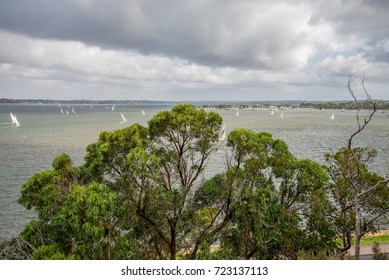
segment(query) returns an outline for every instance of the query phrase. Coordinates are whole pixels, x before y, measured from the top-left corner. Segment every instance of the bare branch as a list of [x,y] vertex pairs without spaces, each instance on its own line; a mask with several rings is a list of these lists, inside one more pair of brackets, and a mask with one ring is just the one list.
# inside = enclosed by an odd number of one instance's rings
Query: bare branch
[[372,119],[377,110],[376,104],[377,102],[372,100],[372,99],[365,86],[365,76],[361,77],[361,81],[362,87],[366,95],[366,99],[368,103],[372,106],[373,109],[369,114],[367,118],[365,118],[363,124],[361,124],[359,113],[360,111],[360,107],[357,99],[352,89],[351,84],[353,80],[353,76],[349,76],[348,82],[346,87],[347,87],[350,94],[356,103],[357,111],[356,117],[358,125],[358,129],[349,137],[348,142],[348,148],[351,152],[352,150],[352,142],[355,136],[365,129],[365,128]]
[[386,178],[378,182],[374,185],[369,188],[358,194],[358,198],[360,198],[364,195],[372,191],[378,187],[382,184],[388,183],[389,181],[389,177],[387,178]]

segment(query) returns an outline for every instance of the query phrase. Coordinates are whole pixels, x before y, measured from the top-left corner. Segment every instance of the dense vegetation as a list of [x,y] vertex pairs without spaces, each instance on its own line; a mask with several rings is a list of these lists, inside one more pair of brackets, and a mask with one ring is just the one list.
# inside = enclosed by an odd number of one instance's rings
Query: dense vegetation
[[[356,110],[357,108],[357,107],[354,101],[350,101],[348,102],[330,102],[322,103],[306,102],[302,102],[299,107],[302,108],[324,109],[337,110]],[[377,110],[389,110],[389,101],[380,100],[382,101],[377,101],[375,105]],[[367,102],[361,102],[358,104],[358,109],[367,110],[371,110],[372,109],[372,105],[370,102],[366,101]]]
[[219,114],[198,109],[191,105],[183,104],[157,114],[149,121],[147,127],[135,124],[123,129],[101,133],[97,142],[89,144],[83,165],[75,166],[67,153],[54,158],[51,169],[42,171],[31,177],[22,187],[19,203],[37,212],[37,219],[27,224],[18,237],[2,243],[0,249],[2,258],[31,259],[272,259],[333,258],[342,255],[351,245],[351,239],[355,234],[355,200],[357,196],[364,224],[361,235],[378,230],[389,210],[388,179],[368,170],[367,163],[374,160],[376,150],[361,148],[341,148],[333,154],[325,155],[328,163],[325,167],[307,159],[298,159],[290,152],[286,143],[265,132],[255,132],[245,129],[235,129],[228,134],[225,171],[205,180],[204,172],[210,159],[225,143],[218,140],[223,120]]

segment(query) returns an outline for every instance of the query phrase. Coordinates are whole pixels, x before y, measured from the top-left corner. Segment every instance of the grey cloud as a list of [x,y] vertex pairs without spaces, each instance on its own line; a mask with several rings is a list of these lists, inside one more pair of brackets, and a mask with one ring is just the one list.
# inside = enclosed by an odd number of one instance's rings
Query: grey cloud
[[389,51],[385,51],[377,53],[373,56],[375,61],[383,62],[385,63],[389,63]]
[[381,63],[389,63],[389,40],[381,40],[383,41],[372,43],[371,41],[368,45],[368,47],[363,50],[362,55],[368,59],[369,61]]
[[387,38],[389,34],[389,30],[387,27],[387,17],[389,10],[389,1],[385,0],[329,0],[325,1],[313,1],[310,3],[313,13],[310,19],[311,24],[316,24],[325,21],[331,22],[341,37],[342,36],[346,39],[349,35],[359,35],[367,38],[371,38],[375,41],[383,38]]
[[[79,92],[93,85],[93,89],[103,88],[109,93],[133,88],[140,92],[174,92],[178,95],[181,90],[192,94],[200,92],[229,92],[231,100],[235,93],[246,90],[247,98],[252,94],[262,94],[260,88],[264,89],[277,85],[272,91],[288,92],[290,86],[297,94],[305,90],[308,96],[310,87],[342,87],[347,75],[361,69],[366,71],[368,75],[377,75],[383,84],[387,84],[387,78],[389,58],[387,18],[389,1],[349,0],[320,0],[316,1],[300,0],[157,0],[120,0],[114,1],[92,0],[0,0],[0,79],[10,90],[14,85],[10,82],[16,77],[19,87],[25,81],[27,92],[38,84],[41,91],[47,84],[54,88],[59,84]],[[209,94],[203,95],[211,99]]]
[[330,22],[334,27],[339,40],[344,42],[356,40],[355,45],[347,51],[357,52],[370,61],[385,63],[389,63],[389,49],[382,46],[387,44],[389,36],[388,20],[389,8],[389,1],[385,0],[329,0],[315,3],[313,10],[315,12],[311,19],[311,24],[316,24],[325,21]]
[[[265,69],[274,69],[300,67],[293,59],[304,43],[305,31],[296,29],[296,20],[300,20],[300,15],[291,13],[283,15],[284,9],[294,7],[279,1],[164,1],[141,1],[137,0],[127,1],[88,1],[83,6],[80,0],[57,1],[47,0],[17,0],[15,1],[0,1],[0,28],[13,32],[20,33],[33,37],[62,40],[74,40],[105,48],[126,49],[134,49],[144,54],[157,54],[186,59],[192,62],[214,66],[222,66]],[[279,11],[275,7],[269,15],[268,9],[280,3]]]

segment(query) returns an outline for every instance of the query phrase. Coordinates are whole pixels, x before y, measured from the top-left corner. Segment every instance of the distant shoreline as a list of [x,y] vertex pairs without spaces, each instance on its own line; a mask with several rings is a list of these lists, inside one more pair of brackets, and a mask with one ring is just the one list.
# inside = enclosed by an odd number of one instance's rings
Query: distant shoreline
[[[52,104],[65,105],[69,104],[78,105],[105,105],[109,104],[124,105],[175,105],[181,103],[189,103],[199,107],[224,109],[229,108],[269,108],[273,107],[280,108],[320,109],[345,110],[356,110],[356,105],[354,101],[347,100],[331,101],[297,101],[292,100],[278,101],[184,101],[166,101],[144,100],[86,100],[88,99],[70,100],[42,99],[22,99],[0,98],[0,104],[15,104],[38,105],[47,105]],[[389,100],[377,100],[377,110],[385,111],[389,110]],[[359,108],[368,110],[371,104],[362,101],[358,103]]]

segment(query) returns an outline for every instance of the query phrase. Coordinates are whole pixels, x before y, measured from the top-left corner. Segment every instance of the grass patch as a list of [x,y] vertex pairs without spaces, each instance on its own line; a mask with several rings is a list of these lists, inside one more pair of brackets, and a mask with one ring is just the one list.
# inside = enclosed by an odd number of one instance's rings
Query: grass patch
[[[384,233],[386,234],[378,235],[366,236],[361,239],[361,245],[373,245],[375,241],[376,242],[379,244],[388,244],[389,242],[389,233]],[[354,238],[353,240],[353,245],[354,243]]]
[[[385,232],[378,233],[374,235],[364,236],[361,240],[361,245],[372,245],[376,242],[379,244],[389,244],[389,231],[385,231]],[[352,245],[356,244],[355,243],[355,238],[353,238],[352,241]],[[341,244],[341,240],[337,240],[337,244]]]

